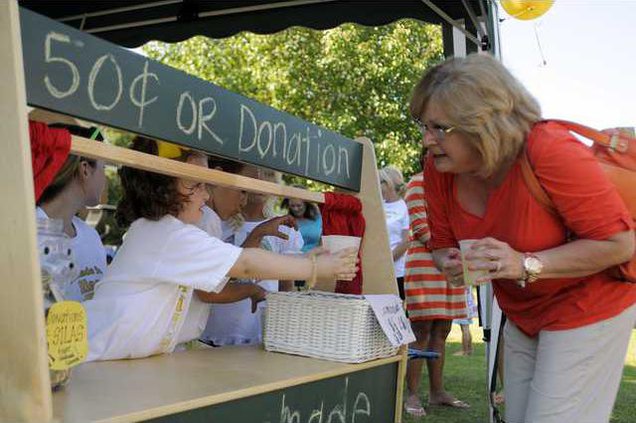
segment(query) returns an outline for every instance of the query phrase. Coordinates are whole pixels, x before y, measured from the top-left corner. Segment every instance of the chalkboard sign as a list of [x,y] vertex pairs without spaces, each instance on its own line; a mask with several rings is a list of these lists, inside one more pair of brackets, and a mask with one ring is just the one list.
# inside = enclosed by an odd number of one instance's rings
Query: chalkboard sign
[[154,419],[150,422],[159,423],[178,422],[201,423],[219,422],[272,423],[390,423],[395,421],[396,387],[398,363],[393,363],[345,375],[233,401]]
[[362,157],[362,145],[340,135],[217,86],[20,7],[20,14],[28,105],[58,112],[201,150],[213,154],[297,175],[359,192]]

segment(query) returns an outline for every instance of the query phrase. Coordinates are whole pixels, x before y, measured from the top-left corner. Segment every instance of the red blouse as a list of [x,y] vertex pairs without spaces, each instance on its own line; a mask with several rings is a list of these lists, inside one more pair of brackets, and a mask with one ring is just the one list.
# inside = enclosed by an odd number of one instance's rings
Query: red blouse
[[[536,252],[562,245],[566,242],[566,226],[580,238],[602,240],[633,227],[633,220],[612,184],[608,180],[587,147],[557,123],[539,123],[534,126],[528,138],[528,154],[538,179],[558,209],[563,221],[552,215],[537,202],[527,188],[518,162],[511,168],[504,181],[489,197],[485,215],[478,217],[464,210],[459,203],[453,174],[437,172],[432,162],[427,163],[425,174],[431,233],[430,245],[432,249],[457,247],[459,239],[477,239],[492,237],[507,243],[518,252]],[[614,317],[636,302],[636,285],[614,280],[602,272],[587,277],[548,279],[542,279],[523,288],[509,281],[495,280],[493,286],[499,304],[510,320],[530,337],[542,330],[559,330],[576,328]]]

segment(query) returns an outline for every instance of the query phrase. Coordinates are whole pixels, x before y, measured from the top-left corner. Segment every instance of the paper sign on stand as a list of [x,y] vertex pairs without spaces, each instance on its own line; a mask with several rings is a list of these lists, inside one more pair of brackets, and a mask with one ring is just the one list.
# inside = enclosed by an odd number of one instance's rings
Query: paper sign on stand
[[80,303],[72,301],[63,301],[54,304],[48,311],[46,326],[46,332],[48,349],[49,365],[50,369],[55,370],[65,370],[80,363],[85,359],[88,352],[87,331],[87,318],[85,310]]
[[395,295],[366,295],[364,296],[371,306],[381,327],[389,340],[394,347],[411,343],[416,340],[409,321],[404,311],[401,299]]

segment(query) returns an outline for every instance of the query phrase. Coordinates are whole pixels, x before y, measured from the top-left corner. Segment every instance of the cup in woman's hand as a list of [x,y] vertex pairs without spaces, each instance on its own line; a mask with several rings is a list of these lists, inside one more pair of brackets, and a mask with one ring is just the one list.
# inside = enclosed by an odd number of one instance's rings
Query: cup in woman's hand
[[465,257],[471,249],[474,243],[479,240],[473,239],[459,240],[463,269],[463,277],[465,285],[475,285],[477,279],[490,276],[487,269],[481,270],[470,270],[469,267],[470,263]]

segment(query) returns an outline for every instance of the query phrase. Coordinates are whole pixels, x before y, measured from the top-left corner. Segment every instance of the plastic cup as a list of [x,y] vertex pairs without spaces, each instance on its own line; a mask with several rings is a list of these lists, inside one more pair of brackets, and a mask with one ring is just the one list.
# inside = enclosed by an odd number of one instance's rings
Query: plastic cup
[[478,240],[474,239],[466,239],[459,241],[460,248],[463,266],[463,276],[465,285],[470,286],[475,284],[476,279],[489,275],[488,270],[468,270],[468,263],[464,256],[470,251],[472,245]]
[[[329,251],[332,254],[336,253],[346,248],[354,247],[355,249],[354,255],[357,255],[360,246],[361,238],[353,236],[333,235],[328,236],[322,236],[322,247]],[[336,281],[321,282],[317,283],[313,289],[316,290],[328,292],[335,292],[336,285]]]
[[355,247],[355,254],[357,254],[360,246],[361,238],[353,236],[333,235],[328,236],[322,236],[322,246],[328,250],[332,254],[342,250],[346,248]]

